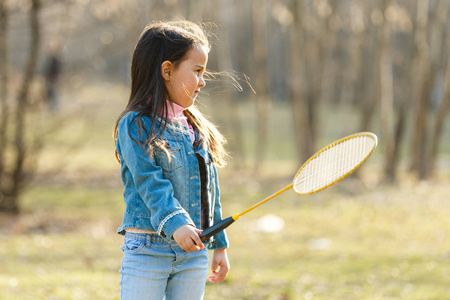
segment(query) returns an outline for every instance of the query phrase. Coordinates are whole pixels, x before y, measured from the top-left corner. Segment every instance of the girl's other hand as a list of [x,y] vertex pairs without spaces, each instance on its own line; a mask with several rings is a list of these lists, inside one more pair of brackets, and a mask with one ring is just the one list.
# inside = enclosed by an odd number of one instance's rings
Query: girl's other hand
[[176,242],[184,251],[189,252],[193,252],[198,251],[204,249],[204,246],[198,234],[202,231],[199,230],[190,225],[183,225],[174,232],[173,237]]
[[208,280],[212,282],[219,282],[225,279],[230,268],[230,267],[227,255],[226,249],[218,249],[213,251],[212,261],[211,265],[212,275],[208,276]]

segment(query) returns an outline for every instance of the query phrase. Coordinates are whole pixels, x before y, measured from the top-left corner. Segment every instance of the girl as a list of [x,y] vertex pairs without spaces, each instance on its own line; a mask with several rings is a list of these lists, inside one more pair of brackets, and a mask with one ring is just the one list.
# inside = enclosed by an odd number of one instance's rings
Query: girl
[[224,231],[203,244],[199,237],[199,233],[221,219],[221,207],[216,166],[224,167],[226,154],[223,146],[225,139],[210,122],[206,120],[193,104],[201,88],[205,86],[204,76],[210,48],[205,32],[196,24],[187,21],[177,22],[161,22],[148,25],[141,35],[133,54],[131,70],[131,92],[128,104],[116,123],[114,129],[116,157],[121,162],[121,175],[124,188],[125,212],[118,233],[125,235],[121,271],[121,299],[199,299],[203,297],[208,266],[208,249],[214,250],[211,265],[212,275],[207,278],[213,282],[220,282],[227,276],[229,265],[226,250],[228,241]]

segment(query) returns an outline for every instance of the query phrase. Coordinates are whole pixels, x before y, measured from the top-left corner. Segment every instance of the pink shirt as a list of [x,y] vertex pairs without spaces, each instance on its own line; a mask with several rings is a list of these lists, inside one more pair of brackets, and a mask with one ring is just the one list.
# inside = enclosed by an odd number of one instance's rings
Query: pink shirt
[[194,129],[193,129],[192,125],[188,122],[187,118],[184,114],[184,112],[185,108],[169,100],[166,100],[167,105],[168,109],[168,118],[170,121],[178,123],[183,126],[188,130],[190,136],[191,142],[192,143],[194,143],[195,139]]

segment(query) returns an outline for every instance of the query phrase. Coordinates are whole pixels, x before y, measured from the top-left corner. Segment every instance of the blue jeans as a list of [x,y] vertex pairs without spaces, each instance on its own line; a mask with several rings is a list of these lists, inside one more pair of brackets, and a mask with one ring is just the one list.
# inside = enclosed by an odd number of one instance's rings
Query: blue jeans
[[195,252],[186,252],[179,247],[175,242],[169,243],[165,242],[162,238],[156,235],[129,233],[125,233],[124,244],[121,248],[123,252],[122,266],[120,271],[121,275],[121,300],[190,300],[198,300],[203,298],[208,268],[208,263],[209,257],[206,249]]

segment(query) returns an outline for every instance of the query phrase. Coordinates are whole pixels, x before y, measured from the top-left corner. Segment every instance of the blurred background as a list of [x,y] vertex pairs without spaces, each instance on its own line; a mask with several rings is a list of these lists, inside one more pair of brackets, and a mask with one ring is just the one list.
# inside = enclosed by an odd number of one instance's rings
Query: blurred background
[[121,223],[123,206],[119,166],[114,159],[113,124],[128,102],[131,54],[141,32],[150,21],[184,19],[205,24],[212,46],[207,69],[223,72],[208,82],[197,101],[200,110],[209,116],[227,138],[231,158],[227,167],[219,170],[224,217],[241,211],[290,183],[302,163],[312,154],[337,139],[361,131],[372,131],[378,135],[379,145],[375,153],[358,172],[337,185],[312,196],[300,196],[287,192],[242,218],[229,228],[231,272],[221,284],[207,284],[205,299],[448,299],[450,274],[450,123],[449,119],[450,91],[450,0],[247,0],[127,0],[0,0],[0,299],[119,299],[119,277],[122,237],[114,233]]

